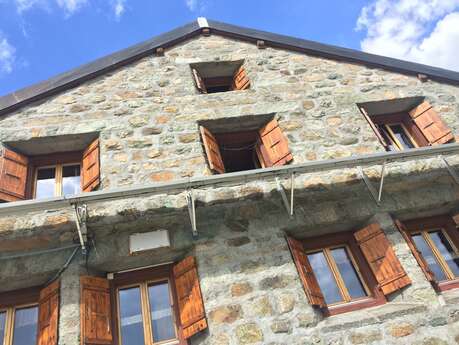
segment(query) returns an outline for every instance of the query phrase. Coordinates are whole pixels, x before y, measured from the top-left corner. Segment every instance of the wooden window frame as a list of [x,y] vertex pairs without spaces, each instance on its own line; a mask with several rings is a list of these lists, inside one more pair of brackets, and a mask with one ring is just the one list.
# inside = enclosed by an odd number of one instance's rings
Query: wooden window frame
[[435,280],[434,287],[438,292],[446,291],[452,289],[459,288],[459,277],[454,277],[450,269],[429,236],[426,233],[438,230],[442,231],[454,250],[459,254],[459,232],[453,219],[449,216],[441,215],[443,216],[437,216],[410,220],[402,222],[406,229],[408,237],[414,247],[417,251],[417,247],[412,239],[412,235],[417,234],[421,234],[432,251],[435,259],[444,273],[449,279],[441,281]]
[[424,136],[420,131],[414,124],[408,112],[399,113],[383,115],[369,116],[369,120],[374,124],[376,129],[380,132],[383,138],[385,137],[380,127],[384,127],[388,133],[390,137],[391,143],[386,143],[388,148],[389,144],[391,144],[399,150],[405,150],[401,144],[395,137],[392,131],[389,126],[397,125],[401,125],[407,135],[410,139],[412,143],[416,148],[424,146],[428,146],[428,143]]
[[[80,165],[80,172],[81,184],[83,179],[82,162],[83,151],[75,151],[73,152],[59,153],[55,154],[34,156],[30,156],[30,165],[32,168],[28,180],[28,199],[35,199],[36,195],[36,190],[38,170],[49,168],[56,168],[56,173],[55,177],[56,181],[54,197],[62,196],[62,174],[64,166],[75,165]],[[82,186],[80,186],[81,190],[82,193]]]
[[[5,324],[4,341],[2,345],[12,345],[13,341],[14,323],[15,310],[31,307],[37,307],[38,311],[40,289],[35,287],[31,288],[24,289],[8,292],[0,293],[0,312],[6,312]],[[36,331],[38,332],[38,326]],[[37,335],[37,341],[38,339],[38,334]]]
[[[110,280],[111,295],[112,301],[112,311],[113,329],[116,329],[113,333],[115,345],[121,345],[121,335],[119,311],[119,291],[131,287],[139,287],[141,294],[142,322],[143,320],[144,337],[146,345],[189,345],[188,341],[184,339],[181,333],[180,317],[178,307],[178,303],[176,288],[172,270],[174,266],[171,264],[155,267],[142,269],[126,272],[118,273],[114,275],[114,279]],[[153,343],[151,324],[151,319],[146,315],[150,308],[148,301],[148,296],[144,295],[148,293],[148,286],[153,283],[168,282],[173,313],[173,317],[176,334],[176,339]],[[144,286],[145,292],[141,287]]]
[[376,280],[353,235],[353,231],[329,234],[306,239],[302,241],[303,246],[306,254],[323,251],[336,282],[340,291],[343,287],[344,281],[339,282],[336,278],[335,273],[341,275],[335,266],[334,269],[330,264],[329,259],[325,253],[325,250],[340,248],[345,248],[364,289],[368,296],[352,300],[349,295],[349,301],[340,302],[320,308],[325,316],[330,316],[384,304],[388,301],[380,289]]

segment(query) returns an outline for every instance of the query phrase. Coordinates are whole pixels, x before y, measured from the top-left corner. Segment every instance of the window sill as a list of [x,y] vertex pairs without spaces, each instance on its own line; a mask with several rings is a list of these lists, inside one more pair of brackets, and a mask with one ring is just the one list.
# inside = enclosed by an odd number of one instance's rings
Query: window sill
[[367,308],[378,306],[386,303],[386,300],[383,296],[378,298],[367,298],[347,303],[330,307],[326,307],[322,309],[325,316],[332,316],[353,311],[362,309]]
[[453,289],[459,288],[459,278],[456,279],[447,281],[438,282],[437,285],[439,291],[442,292],[447,291]]

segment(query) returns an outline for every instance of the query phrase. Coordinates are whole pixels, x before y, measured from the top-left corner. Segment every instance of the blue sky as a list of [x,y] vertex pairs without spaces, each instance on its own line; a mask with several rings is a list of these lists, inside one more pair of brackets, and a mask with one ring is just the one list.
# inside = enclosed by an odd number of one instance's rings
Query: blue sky
[[0,96],[9,93],[136,43],[194,20],[199,16],[230,23],[367,51],[459,70],[459,47],[459,0],[327,0],[317,1],[295,0],[232,1],[212,0],[0,0]]

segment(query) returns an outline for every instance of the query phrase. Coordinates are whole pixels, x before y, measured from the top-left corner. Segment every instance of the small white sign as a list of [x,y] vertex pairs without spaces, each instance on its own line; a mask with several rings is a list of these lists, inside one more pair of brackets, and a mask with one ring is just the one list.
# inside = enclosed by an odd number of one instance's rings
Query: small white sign
[[129,239],[130,245],[130,254],[135,254],[141,252],[163,247],[170,247],[170,243],[169,234],[168,230],[159,230],[143,233],[139,233],[130,235]]

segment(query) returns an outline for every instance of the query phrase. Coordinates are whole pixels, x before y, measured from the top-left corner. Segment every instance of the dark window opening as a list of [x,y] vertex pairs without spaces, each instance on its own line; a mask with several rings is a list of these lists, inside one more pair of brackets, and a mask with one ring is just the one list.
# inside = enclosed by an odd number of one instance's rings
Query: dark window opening
[[197,89],[202,93],[214,93],[238,90],[244,90],[250,88],[250,81],[243,66],[243,61],[219,61],[217,62],[212,62],[193,64],[191,66],[192,73],[194,78]]
[[216,134],[215,136],[218,142],[226,172],[235,172],[256,169],[261,167],[256,151],[257,137],[257,132],[253,131],[247,132],[239,132],[220,134],[221,135]]

